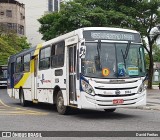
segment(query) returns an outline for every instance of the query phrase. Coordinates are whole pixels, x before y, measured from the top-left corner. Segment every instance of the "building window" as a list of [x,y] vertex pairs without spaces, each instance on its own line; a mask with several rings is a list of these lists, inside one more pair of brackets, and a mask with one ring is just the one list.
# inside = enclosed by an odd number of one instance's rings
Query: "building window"
[[1,10],[0,15],[4,15],[4,12],[2,11]]
[[17,33],[17,24],[15,23],[6,23],[6,28],[10,30],[12,30]]
[[53,0],[48,0],[48,11],[51,12],[53,11]]
[[24,26],[21,25],[17,25],[19,26],[18,29],[18,33],[24,35]]
[[8,17],[12,17],[12,11],[10,10],[6,10],[6,16]]
[[59,6],[58,3],[59,5],[58,0],[54,0],[54,11],[58,11]]
[[8,30],[9,28],[11,31],[12,27],[12,23],[7,23]]
[[24,14],[20,13],[20,19],[23,20],[25,19],[25,16],[22,15]]
[[17,24],[16,23],[12,23],[12,27],[16,32],[17,34]]

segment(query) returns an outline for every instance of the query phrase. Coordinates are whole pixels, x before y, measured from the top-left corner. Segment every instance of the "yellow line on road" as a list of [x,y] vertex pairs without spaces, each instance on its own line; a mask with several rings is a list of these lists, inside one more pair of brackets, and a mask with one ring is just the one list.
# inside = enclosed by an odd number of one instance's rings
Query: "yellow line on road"
[[46,115],[48,114],[33,114],[35,113],[26,114],[22,113],[24,114],[12,113],[2,113],[4,114],[0,114],[0,116],[8,115],[12,116],[10,115],[32,115],[37,116]]
[[5,109],[0,108],[0,112],[2,110],[7,110]]
[[6,105],[1,99],[0,102],[0,115],[14,114],[18,115],[16,114],[23,115],[28,115],[26,114],[31,115],[46,115],[49,113],[43,112],[42,112],[31,110],[21,108],[17,107],[13,107]]
[[0,102],[3,106],[7,107],[11,107],[7,105],[2,102],[2,100],[0,100]]
[[5,114],[20,114],[24,115],[29,114],[27,115],[31,114],[34,115],[32,114],[37,115],[47,115],[47,113],[42,113],[28,112],[20,112],[8,111],[9,112],[4,111],[0,111],[0,115]]
[[31,112],[33,111],[39,113],[44,113],[46,112],[41,112],[32,110],[21,108],[15,107],[16,110],[21,110]]

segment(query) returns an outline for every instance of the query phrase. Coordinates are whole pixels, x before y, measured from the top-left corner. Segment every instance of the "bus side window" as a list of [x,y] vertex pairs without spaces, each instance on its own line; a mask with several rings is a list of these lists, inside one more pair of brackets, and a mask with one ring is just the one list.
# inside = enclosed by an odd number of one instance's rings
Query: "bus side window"
[[30,54],[28,54],[24,56],[24,62],[23,66],[24,64],[23,68],[24,66],[24,71],[27,72],[31,71],[30,70],[30,56],[31,58]]
[[49,47],[45,47],[47,48],[42,49],[40,52],[39,67],[40,70],[45,69],[51,68],[50,67],[50,54],[51,50],[50,52],[51,48]]
[[65,45],[64,41],[62,41],[56,44],[54,44],[52,45],[51,58],[51,66],[55,68],[56,67],[62,67],[64,64],[64,53]]
[[16,73],[22,72],[23,70],[23,68],[22,57],[18,57],[16,61]]

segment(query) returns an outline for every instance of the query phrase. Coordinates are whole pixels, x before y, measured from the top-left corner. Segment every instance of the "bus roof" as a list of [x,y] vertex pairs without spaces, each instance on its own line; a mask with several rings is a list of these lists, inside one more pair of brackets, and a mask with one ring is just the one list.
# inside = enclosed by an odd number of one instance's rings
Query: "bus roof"
[[106,27],[84,27],[86,28],[81,28],[79,29],[86,30],[102,30],[115,31],[129,32],[136,33],[140,33],[135,30],[128,29],[120,28]]
[[[42,42],[42,46],[46,46],[50,44],[54,44],[52,43],[57,42],[68,38],[73,36],[77,34],[78,31],[93,30],[101,30],[116,31],[127,32],[134,33],[138,33],[138,34],[140,33],[134,30],[128,29],[119,28],[107,27],[83,27],[85,28],[80,28],[65,34],[61,35],[57,37],[47,41],[43,43]],[[20,53],[10,56],[9,60],[11,61],[9,62],[14,62],[17,57],[28,53],[33,51],[36,50],[37,46],[35,47],[33,47],[29,49],[21,51]]]
[[69,37],[76,35],[76,34],[78,31],[93,30],[101,30],[116,31],[127,32],[131,33],[135,33],[139,34],[140,33],[135,30],[127,29],[120,28],[106,27],[83,27],[85,28],[80,28],[65,34],[61,35],[57,37],[47,41],[43,43],[42,42],[42,46],[47,46],[48,44],[52,44],[54,42],[61,41],[59,40],[67,39]]
[[37,47],[33,47],[28,49],[27,49],[20,52],[16,54],[9,57],[10,62],[15,62],[15,59],[19,56],[26,54],[35,50],[36,48]]

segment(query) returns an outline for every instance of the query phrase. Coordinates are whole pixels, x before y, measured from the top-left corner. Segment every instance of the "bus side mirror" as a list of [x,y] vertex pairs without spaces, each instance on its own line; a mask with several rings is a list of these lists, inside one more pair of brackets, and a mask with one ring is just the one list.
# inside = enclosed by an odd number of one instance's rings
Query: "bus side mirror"
[[86,50],[86,46],[81,46],[80,49],[80,53],[79,54],[80,58],[85,58]]

